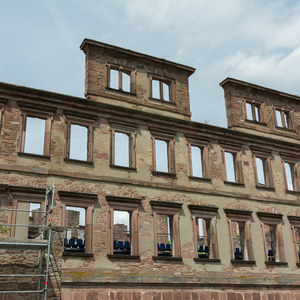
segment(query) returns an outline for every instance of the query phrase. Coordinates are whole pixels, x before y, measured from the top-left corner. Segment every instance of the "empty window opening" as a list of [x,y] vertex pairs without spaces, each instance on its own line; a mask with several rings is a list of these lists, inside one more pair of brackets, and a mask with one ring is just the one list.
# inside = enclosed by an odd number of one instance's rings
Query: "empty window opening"
[[124,211],[114,210],[113,215],[113,246],[114,250],[113,251],[114,254],[126,254],[130,255],[131,251],[131,241],[130,220],[130,213],[126,211]]
[[152,97],[155,98],[160,99],[160,81],[158,80],[152,80]]
[[157,233],[157,238],[158,256],[172,256],[173,243],[172,232],[172,222],[173,218],[172,216],[162,215],[158,214],[156,219]]
[[257,180],[259,185],[266,185],[265,176],[265,160],[264,160],[260,158],[256,157],[255,159],[256,163],[257,175]]
[[121,72],[122,76],[122,90],[128,92],[130,92],[131,88],[130,90],[130,75],[124,72]]
[[168,144],[167,142],[162,140],[156,139],[155,142],[155,170],[159,172],[166,172],[166,174],[169,170],[168,165],[169,165],[168,160]]
[[21,225],[25,225],[23,226],[16,226],[15,231],[15,237],[22,238],[34,239],[39,237],[41,232],[39,225],[41,225],[41,219],[42,217],[40,212],[41,208],[41,204],[40,203],[36,203],[24,202],[18,201],[18,210],[23,210],[17,212],[16,223],[16,224]]
[[265,239],[267,254],[268,261],[273,262],[279,261],[278,254],[277,238],[276,233],[277,225],[270,225],[264,224]]
[[85,161],[87,160],[88,146],[88,128],[84,126],[77,125],[71,124],[70,129],[70,151],[69,158],[71,159],[75,159]]
[[121,166],[128,167],[130,166],[129,151],[129,136],[126,134],[118,132],[115,132],[115,147],[114,152],[115,156],[114,159],[115,165]]
[[191,150],[192,166],[192,176],[199,177],[203,177],[203,152],[201,148],[195,146],[191,146]]
[[294,227],[295,236],[296,250],[297,250],[298,262],[300,259],[300,227]]
[[46,122],[44,119],[28,117],[26,119],[26,126],[25,139],[24,152],[27,153],[42,155],[44,154],[44,146],[45,130],[45,126]]
[[285,161],[284,165],[285,173],[287,184],[288,191],[289,190],[295,190],[294,183],[294,178],[293,174],[294,166],[293,164],[287,163]]
[[66,206],[66,216],[65,227],[64,250],[66,252],[85,252],[85,247],[86,241],[85,237],[86,233],[86,209],[82,207]]
[[291,128],[291,123],[290,114],[289,112],[285,112],[283,113],[285,129],[286,128]]
[[227,181],[234,182],[236,182],[235,167],[235,155],[229,152],[226,152],[224,153],[225,157],[225,161],[226,173]]
[[197,233],[198,231],[197,238],[197,244],[198,258],[209,258],[210,248],[210,230],[209,225],[210,227],[210,221],[209,219],[197,218]]
[[110,69],[110,88],[117,89],[119,89],[119,72],[118,70]]
[[283,125],[281,115],[281,111],[280,110],[276,110],[276,116],[277,126],[282,127],[283,127]]
[[232,221],[231,224],[232,241],[233,249],[233,256],[235,260],[248,260],[247,247],[245,247],[245,224],[244,222],[240,222]]
[[163,98],[165,101],[169,101],[170,100],[169,96],[169,92],[170,86],[168,84],[164,83],[162,84],[163,86]]
[[261,104],[249,102],[246,102],[246,119],[249,120],[259,122],[261,122]]

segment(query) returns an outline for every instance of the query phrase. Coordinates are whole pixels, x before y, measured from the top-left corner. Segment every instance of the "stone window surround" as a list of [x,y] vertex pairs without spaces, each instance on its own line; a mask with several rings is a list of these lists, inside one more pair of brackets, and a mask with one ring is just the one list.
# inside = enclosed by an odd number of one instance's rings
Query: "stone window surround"
[[[257,216],[259,217],[261,225],[263,238],[265,253],[265,264],[268,265],[287,265],[285,254],[284,247],[282,232],[282,228],[281,224],[282,220],[282,214],[277,214],[261,212],[257,212]],[[278,254],[279,262],[269,262],[268,259],[268,251],[266,243],[266,238],[265,234],[264,225],[276,225],[276,237],[277,243],[276,247],[278,250]]]
[[[114,121],[110,121],[111,138],[110,165],[112,167],[129,169],[136,170],[136,134],[137,126],[139,125],[127,123],[126,124]],[[115,165],[115,134],[116,132],[126,134],[129,138],[129,167]]]
[[[211,179],[210,163],[209,158],[209,142],[207,141],[202,141],[200,140],[187,137],[188,156],[189,162],[190,174],[189,178],[194,178]],[[191,151],[191,147],[197,147],[201,149],[202,168],[202,172],[203,176],[201,177],[197,177],[193,175],[192,155]]]
[[[116,64],[108,62],[106,64],[107,87],[108,89],[120,91],[126,93],[136,94],[136,71],[135,69]],[[119,81],[118,83],[119,87],[118,89],[112,88],[110,86],[110,72],[111,70],[115,70],[119,71],[119,75],[118,77]],[[122,87],[123,87],[122,78],[122,73],[124,73],[130,76],[130,92],[126,91],[124,91]]]
[[298,216],[290,216],[292,215],[286,217],[289,219],[291,232],[291,237],[294,249],[295,260],[298,267],[299,265],[300,267],[299,251],[298,247],[297,247],[295,231],[295,227],[296,227],[300,228],[300,217]]
[[[258,123],[264,123],[266,122],[265,109],[265,104],[264,102],[246,98],[244,98],[244,117],[246,121]],[[247,114],[246,103],[247,103],[251,104],[252,114],[252,120],[247,118]],[[261,120],[256,120],[255,112],[255,108],[253,107],[258,107],[259,115],[259,119]]]
[[[8,194],[11,199],[11,209],[14,210],[18,209],[18,202],[23,202],[36,203],[40,204],[40,210],[43,211],[45,210],[45,196],[46,190],[44,189],[31,188],[23,187],[10,187],[12,186],[8,187]],[[8,223],[11,224],[16,224],[17,218],[17,211],[11,211],[9,212]],[[12,229],[7,232],[8,237],[15,237],[15,232],[16,226],[12,226]],[[44,213],[40,213],[41,220],[44,217]]]
[[[293,112],[295,112],[291,109],[286,108],[278,106],[273,105],[273,114],[275,126],[276,128],[285,129],[294,130],[294,123]],[[276,114],[276,110],[280,111],[281,115],[281,119],[282,123],[283,126],[279,126],[278,123]],[[285,120],[284,115],[285,114],[287,113],[289,117],[288,120],[288,124],[285,124]],[[285,125],[287,126],[284,126]]]
[[138,210],[141,204],[142,199],[125,197],[115,196],[105,196],[108,203],[109,208],[108,209],[108,233],[107,252],[109,258],[125,258],[124,255],[113,254],[114,250],[113,241],[113,234],[114,210],[118,210],[125,211],[129,212],[130,216],[130,237],[131,251],[130,255],[125,256],[127,258],[134,258],[139,259],[139,242],[138,219]]
[[[244,180],[242,164],[242,155],[241,146],[238,146],[221,144],[222,149],[221,152],[222,152],[223,170],[224,182],[227,183],[232,184],[230,183],[237,184],[244,184]],[[235,182],[227,181],[227,179],[226,162],[225,157],[225,152],[230,152],[233,156],[234,167],[235,177]]]
[[[149,201],[153,211],[153,216],[154,228],[153,232],[154,238],[154,253],[153,260],[182,260],[181,255],[180,239],[179,228],[179,219],[180,211],[182,207],[182,203],[165,202],[157,201]],[[173,253],[172,257],[158,256],[157,241],[157,218],[157,214],[161,215],[172,216],[172,223]]]
[[[161,101],[165,103],[171,103],[175,104],[176,103],[175,94],[176,94],[175,87],[175,79],[169,78],[165,76],[155,74],[151,73],[148,73],[149,81],[149,98],[152,100],[157,100]],[[160,98],[154,98],[152,92],[152,80],[156,80],[159,81],[160,85],[160,90],[159,95],[160,93]],[[169,100],[167,100],[163,99],[163,83],[167,84],[169,87]]]
[[[88,163],[93,163],[94,133],[94,126],[96,118],[96,116],[84,115],[80,117],[76,115],[73,115],[66,111],[65,116],[66,120],[65,135],[65,161],[83,162]],[[70,156],[70,147],[71,129],[71,125],[77,125],[86,127],[88,129],[87,150],[87,160],[83,160],[71,159]]]
[[[85,208],[86,212],[85,221],[85,254],[93,254],[93,214],[94,204],[98,198],[97,194],[92,194],[72,192],[62,191],[58,191],[58,194],[62,202],[62,209],[61,226],[65,228],[66,224],[66,206],[69,206]],[[78,256],[82,255],[78,252]]]
[[[152,142],[152,174],[155,175],[168,175],[174,177],[176,176],[175,163],[175,139],[176,133],[169,133],[157,131],[154,131],[150,129]],[[166,172],[156,171],[156,156],[155,141],[157,140],[161,140],[166,142],[167,143],[168,151],[168,172]]]
[[[21,108],[22,128],[20,147],[20,151],[19,153],[31,155],[36,156],[44,156],[50,158],[50,153],[51,135],[51,131],[53,116],[53,112],[49,112],[45,111],[45,107],[43,111],[41,110],[37,111],[33,109],[27,108]],[[33,154],[24,152],[25,144],[26,129],[27,117],[37,118],[46,120],[45,121],[45,131],[44,140],[43,155],[37,154]]]
[[[217,234],[217,229],[216,225],[217,219],[216,217],[218,209],[217,207],[209,206],[188,205],[190,211],[193,224],[194,252],[194,261],[220,262],[219,256],[219,252]],[[202,258],[198,258],[197,240],[199,229],[197,219],[202,218],[209,223],[210,232],[208,234],[210,240],[209,243],[209,249],[212,250],[212,254],[208,259]]]
[[[251,148],[252,154],[252,161],[254,168],[254,173],[256,185],[256,188],[263,188],[267,189],[274,190],[274,185],[272,169],[271,160],[271,153],[267,152],[262,149],[256,149]],[[264,165],[264,169],[265,185],[259,184],[258,181],[258,175],[256,163],[256,157],[262,159]]]
[[[231,261],[233,263],[237,262],[238,263],[244,263],[255,264],[254,254],[252,242],[251,229],[251,224],[250,220],[252,213],[251,211],[242,210],[228,209],[224,209],[227,219],[229,233],[230,239]],[[234,250],[232,228],[232,222],[243,223],[244,223],[244,232],[245,248],[247,249],[248,259],[248,260],[242,259],[244,260],[235,260],[234,254]],[[240,250],[244,253],[243,249]]]
[[[286,190],[288,192],[299,192],[300,190],[300,180],[299,161],[299,157],[295,157],[287,156],[283,154],[280,153],[280,155],[282,163],[283,173]],[[288,186],[286,174],[286,171],[284,163],[288,163],[290,165],[291,173],[293,173],[292,177],[294,190],[290,190],[289,191]]]

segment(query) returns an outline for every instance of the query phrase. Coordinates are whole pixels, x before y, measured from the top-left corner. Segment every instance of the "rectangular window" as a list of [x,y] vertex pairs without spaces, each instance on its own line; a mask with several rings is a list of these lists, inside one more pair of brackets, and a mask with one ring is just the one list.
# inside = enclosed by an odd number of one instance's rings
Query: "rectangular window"
[[166,256],[177,258],[181,258],[180,242],[179,233],[179,214],[182,204],[174,203],[170,203],[154,201],[150,201],[153,210],[154,222],[154,259],[162,259]]
[[294,247],[295,259],[298,266],[300,265],[300,217],[298,216],[288,216],[289,222],[290,222],[292,239],[293,245]]
[[162,77],[161,76],[149,75],[150,81],[150,98],[169,102],[174,102],[174,98],[175,93],[174,92],[175,84],[174,80]]
[[252,213],[249,211],[240,210],[224,209],[227,217],[229,229],[230,239],[231,243],[230,243],[232,263],[240,261],[246,261],[255,263],[254,260],[254,256],[252,244],[250,218]]
[[136,125],[131,126],[127,125],[119,124],[111,122],[110,124],[111,128],[111,167],[133,168],[134,170],[136,167],[136,155],[135,151],[136,131]]
[[141,199],[127,198],[123,197],[107,196],[106,198],[108,202],[109,206],[108,234],[109,236],[108,245],[109,243],[108,256],[111,257],[119,257],[122,255],[135,256],[139,256],[139,244],[138,221],[138,211],[140,204]]
[[259,212],[257,214],[261,222],[263,236],[265,248],[265,258],[267,264],[272,264],[276,263],[287,264],[285,257],[283,240],[282,231],[281,227],[282,215],[278,214],[275,214]]
[[245,106],[246,114],[245,119],[248,120],[258,122],[264,122],[264,118],[263,107],[262,103],[256,101],[248,100],[246,101],[245,102]]
[[49,156],[50,154],[51,125],[52,119],[52,114],[45,112],[39,112],[27,110],[23,110],[22,115],[23,119],[20,152],[25,153],[37,155]]
[[271,170],[271,162],[269,157],[263,156],[256,156],[254,157],[255,177],[257,186],[262,187],[267,187],[272,188],[273,186],[273,178]]
[[125,92],[134,93],[135,93],[135,71],[132,69],[125,67],[116,65],[108,64],[107,67],[107,87],[113,89]]
[[65,159],[66,161],[70,160],[92,162],[93,160],[93,127],[95,119],[87,119],[75,116],[67,115],[66,118],[67,118],[65,136],[66,141],[65,143],[66,155]]
[[241,162],[241,152],[233,151],[225,151],[227,150],[223,151],[224,174],[225,182],[236,183],[243,183],[242,160]]
[[218,208],[214,207],[209,207],[193,205],[189,205],[190,210],[193,223],[194,241],[194,258],[197,260],[212,260],[219,261],[219,255],[217,239],[216,228],[216,215]]
[[277,127],[293,129],[292,128],[291,112],[292,111],[281,108],[275,108],[275,115],[276,125]]
[[93,213],[94,203],[99,197],[95,194],[90,194],[70,192],[60,191],[58,193],[60,198],[62,202],[62,227],[64,227],[64,255],[70,254],[73,255],[84,253],[87,254],[92,254],[93,228]]
[[66,216],[65,227],[64,250],[66,252],[77,253],[77,252],[81,253],[85,253],[85,240],[86,220],[85,222],[86,216],[86,208],[78,206],[66,206]]
[[284,162],[284,167],[286,179],[286,185],[288,190],[293,191],[295,190],[295,175],[294,171],[295,165],[291,163]]
[[192,176],[197,177],[204,177],[203,166],[203,149],[195,146],[191,146],[191,151],[192,169]]
[[153,162],[153,172],[163,173],[167,174],[167,173],[175,175],[175,155],[174,151],[175,145],[174,146],[175,140],[173,136],[166,137],[168,136],[157,136],[156,133],[152,134],[152,140]]

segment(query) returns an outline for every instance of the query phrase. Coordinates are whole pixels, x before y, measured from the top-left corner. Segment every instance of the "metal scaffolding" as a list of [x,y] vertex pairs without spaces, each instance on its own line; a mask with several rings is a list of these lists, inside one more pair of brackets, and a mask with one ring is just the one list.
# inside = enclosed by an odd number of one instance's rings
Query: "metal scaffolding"
[[[37,290],[20,290],[0,291],[0,294],[21,294],[28,293],[37,294],[37,300],[39,300],[41,295],[46,300],[47,298],[48,284],[49,270],[52,227],[53,213],[55,189],[55,181],[51,187],[46,189],[45,202],[44,210],[35,211],[35,213],[43,214],[42,220],[42,225],[18,224],[14,224],[0,223],[2,226],[11,228],[16,227],[35,227],[41,229],[41,239],[21,239],[6,237],[0,237],[0,249],[27,250],[35,250],[40,252],[39,259],[39,270],[38,274],[0,274],[0,277],[11,277],[18,278],[22,277],[37,278]],[[0,209],[2,211],[21,212],[30,213],[30,210],[6,209]],[[43,266],[43,261],[46,261],[45,266]],[[51,201],[51,207],[49,205]],[[44,283],[42,280],[44,277]],[[51,200],[49,201],[50,196]]]

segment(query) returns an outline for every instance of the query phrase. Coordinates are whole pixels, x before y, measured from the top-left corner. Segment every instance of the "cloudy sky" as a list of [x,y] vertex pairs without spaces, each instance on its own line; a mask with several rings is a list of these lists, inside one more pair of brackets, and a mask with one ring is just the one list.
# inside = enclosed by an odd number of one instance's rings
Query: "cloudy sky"
[[190,88],[192,119],[201,122],[208,121],[211,125],[226,126],[223,91],[219,84],[225,77],[233,77],[300,96],[300,2],[295,0],[185,0],[84,0],[1,0],[0,8],[0,81],[83,97],[84,93],[84,55],[79,46],[84,38],[89,38],[192,66],[197,69],[190,79]]

